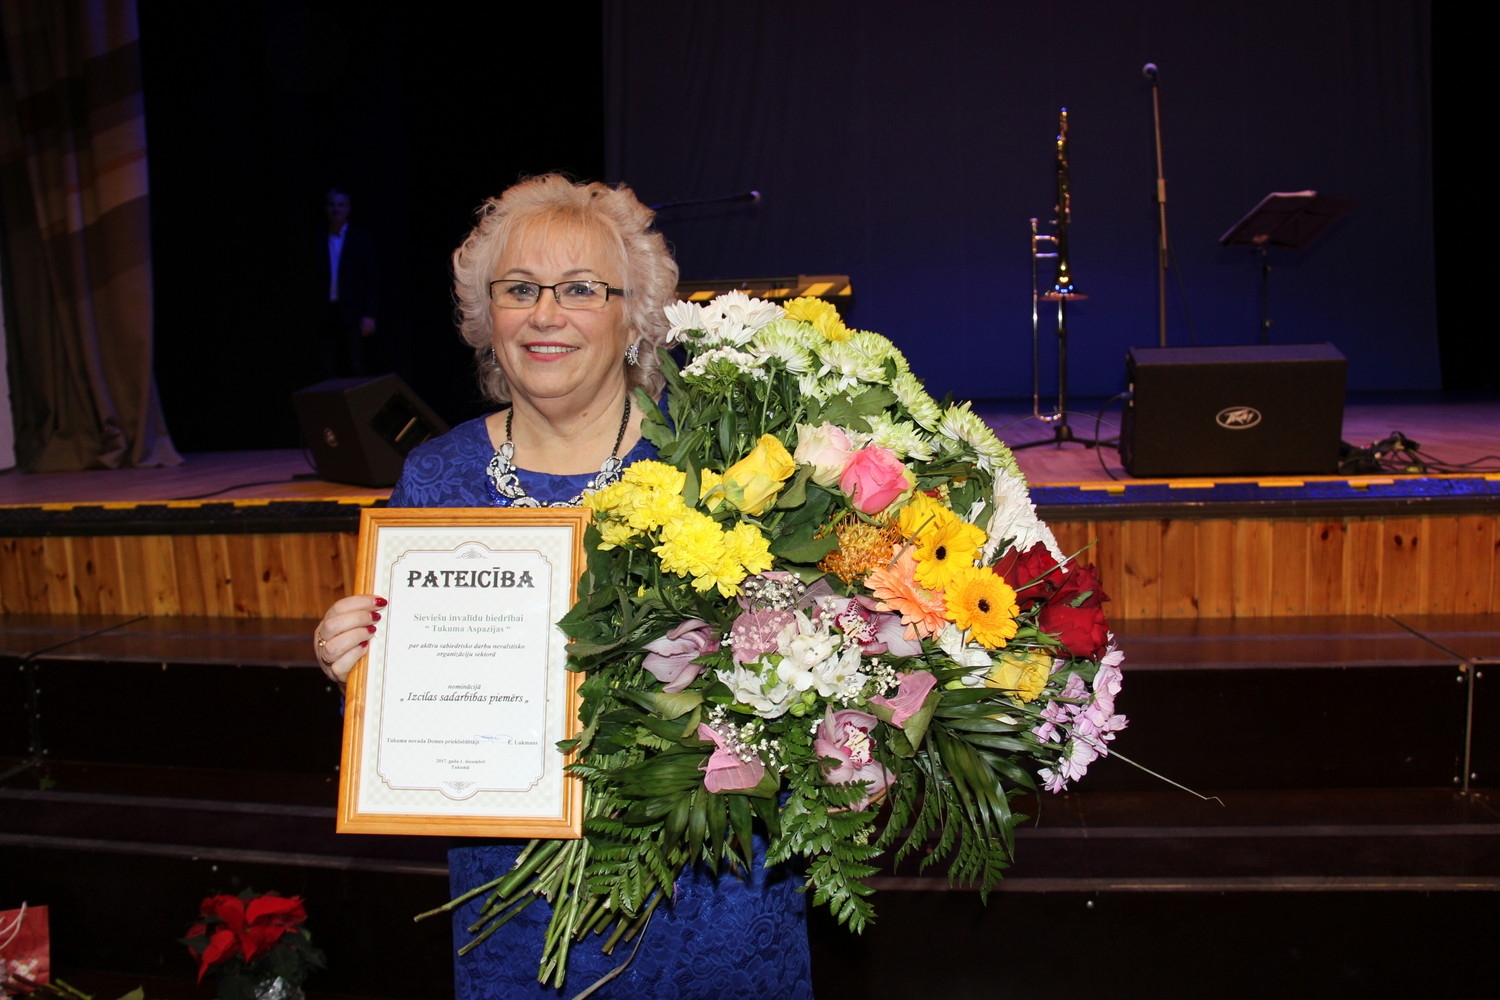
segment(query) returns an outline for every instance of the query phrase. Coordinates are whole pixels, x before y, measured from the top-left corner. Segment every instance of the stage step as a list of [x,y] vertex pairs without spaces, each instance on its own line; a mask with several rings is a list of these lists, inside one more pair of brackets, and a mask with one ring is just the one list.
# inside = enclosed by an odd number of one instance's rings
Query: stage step
[[[1485,666],[1500,661],[1500,623],[1483,617],[1131,621],[1121,627],[1127,678],[1118,704],[1132,721],[1115,746],[1129,758],[1210,797],[1175,790],[1116,756],[1097,763],[1076,789],[1019,806],[1038,820],[1018,831],[1018,864],[981,911],[973,894],[909,864],[876,879],[882,923],[852,940],[820,915],[813,922],[820,998],[855,996],[842,964],[935,912],[975,914],[957,938],[1011,925],[998,914],[1045,913],[1075,920],[1095,905],[1122,913],[1156,912],[1159,897],[1216,912],[1231,897],[1241,911],[1282,912],[1288,900],[1357,924],[1391,899],[1450,900],[1454,913],[1500,888],[1500,811],[1495,804],[1495,706],[1483,683]],[[333,834],[340,724],[338,694],[309,661],[311,622],[234,619],[46,620],[0,621],[0,883],[19,898],[52,904],[58,965],[177,978],[187,960],[175,943],[202,894],[251,887],[305,895],[313,928],[334,966],[315,985],[349,996],[422,998],[447,996],[451,945],[445,920],[413,926],[409,917],[447,897],[443,840]],[[401,961],[386,968],[376,957],[400,941]],[[988,996],[955,981],[946,996]]]

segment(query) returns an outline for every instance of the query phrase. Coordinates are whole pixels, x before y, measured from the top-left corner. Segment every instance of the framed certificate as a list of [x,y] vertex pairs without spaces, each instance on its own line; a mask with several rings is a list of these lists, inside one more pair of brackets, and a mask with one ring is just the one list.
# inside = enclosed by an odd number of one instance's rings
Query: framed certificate
[[356,579],[359,591],[387,598],[380,625],[348,680],[337,827],[339,832],[504,837],[579,838],[582,827],[583,783],[563,770],[572,759],[558,752],[556,743],[576,735],[580,675],[566,670],[566,639],[555,624],[571,606],[585,562],[583,535],[590,513],[578,508],[401,508],[362,511]]

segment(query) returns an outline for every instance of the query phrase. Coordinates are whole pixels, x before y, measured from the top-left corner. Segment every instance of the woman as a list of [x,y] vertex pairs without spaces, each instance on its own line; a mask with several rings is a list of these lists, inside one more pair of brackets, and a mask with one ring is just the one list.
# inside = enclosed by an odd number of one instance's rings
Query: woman
[[[476,353],[484,392],[504,409],[467,423],[413,451],[391,496],[391,506],[576,505],[584,493],[613,482],[622,466],[655,455],[639,432],[641,416],[630,401],[637,385],[657,399],[663,390],[655,353],[668,328],[662,308],[673,299],[678,271],[660,234],[650,230],[652,214],[624,187],[572,183],[557,174],[522,182],[481,207],[478,224],[452,258],[460,331]],[[756,868],[744,881],[692,871],[678,880],[671,905],[660,907],[629,967],[592,996],[674,998],[811,998],[804,901],[796,879],[780,868]],[[535,983],[542,935],[549,912],[541,901],[454,965],[458,998],[559,996]],[[342,685],[379,623],[383,598],[359,594],[334,603],[317,629],[315,640],[325,673]],[[485,842],[455,846],[448,857],[454,894],[501,875],[513,863],[519,845]],[[593,939],[571,948],[565,996],[581,992],[624,961],[623,949],[604,957]],[[455,914],[455,939],[466,944],[473,904]]]

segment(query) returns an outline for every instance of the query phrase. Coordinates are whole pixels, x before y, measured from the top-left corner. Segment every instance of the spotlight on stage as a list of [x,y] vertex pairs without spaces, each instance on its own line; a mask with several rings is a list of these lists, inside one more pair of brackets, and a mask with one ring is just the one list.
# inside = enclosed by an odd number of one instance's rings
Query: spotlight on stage
[[330,481],[370,487],[393,486],[399,477],[406,456],[421,443],[448,430],[447,425],[394,374],[368,378],[343,378],[326,380],[291,394],[304,440],[319,476]]

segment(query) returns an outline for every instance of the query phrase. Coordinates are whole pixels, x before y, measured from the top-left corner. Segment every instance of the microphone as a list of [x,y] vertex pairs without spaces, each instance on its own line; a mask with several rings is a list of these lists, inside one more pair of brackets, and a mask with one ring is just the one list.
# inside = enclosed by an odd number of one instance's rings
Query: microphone
[[1159,83],[1159,73],[1157,65],[1153,62],[1148,62],[1143,67],[1142,72],[1145,79],[1154,86]]
[[753,189],[742,193],[712,197],[672,201],[648,206],[652,211],[660,211],[680,208],[724,203],[747,202],[757,205],[761,199],[761,192]]

